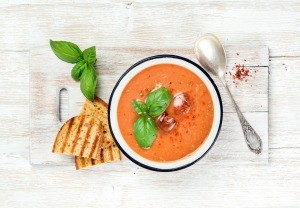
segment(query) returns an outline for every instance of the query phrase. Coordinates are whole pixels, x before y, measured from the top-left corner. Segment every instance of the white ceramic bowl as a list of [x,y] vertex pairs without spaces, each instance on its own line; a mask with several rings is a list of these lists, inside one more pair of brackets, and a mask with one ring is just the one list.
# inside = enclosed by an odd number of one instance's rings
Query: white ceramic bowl
[[[210,149],[212,147],[218,136],[222,125],[223,111],[221,97],[217,87],[207,72],[194,62],[182,57],[174,55],[158,55],[143,59],[129,68],[120,78],[113,89],[109,102],[109,126],[116,143],[124,155],[134,162],[142,167],[152,170],[165,172],[179,170],[187,167],[193,164],[203,157]],[[178,160],[169,162],[160,162],[152,161],[141,156],[131,149],[124,139],[120,131],[117,116],[117,108],[121,94],[122,94],[123,90],[130,80],[137,74],[148,67],[159,64],[165,64],[165,63],[178,65],[182,66],[196,74],[206,85],[211,95],[214,107],[214,117],[211,130],[207,138],[199,148],[187,156]]]

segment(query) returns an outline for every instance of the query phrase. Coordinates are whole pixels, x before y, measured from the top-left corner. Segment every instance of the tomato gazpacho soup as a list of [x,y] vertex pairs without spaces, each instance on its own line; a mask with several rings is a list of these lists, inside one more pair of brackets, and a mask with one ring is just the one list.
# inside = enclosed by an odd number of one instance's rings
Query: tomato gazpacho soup
[[191,71],[181,66],[174,64],[159,64],[148,67],[137,74],[128,82],[121,94],[117,109],[117,118],[121,134],[128,145],[139,155],[152,161],[161,162],[168,162],[178,160],[192,153],[199,148],[208,136],[212,127],[214,115],[214,108],[212,98],[208,89],[202,80],[195,74]]

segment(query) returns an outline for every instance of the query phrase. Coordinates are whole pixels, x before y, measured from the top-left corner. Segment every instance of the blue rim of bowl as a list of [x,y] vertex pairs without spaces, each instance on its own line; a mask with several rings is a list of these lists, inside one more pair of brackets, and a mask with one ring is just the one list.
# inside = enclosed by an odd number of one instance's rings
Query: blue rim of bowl
[[[157,55],[148,57],[136,63],[126,70],[118,80],[114,87],[110,96],[108,107],[108,119],[110,131],[113,137],[115,142],[123,154],[129,159],[133,162],[141,167],[145,168],[149,170],[160,172],[169,172],[176,171],[187,168],[188,167],[196,163],[197,162],[206,155],[213,146],[217,139],[219,135],[221,129],[223,118],[223,108],[221,96],[219,91],[216,85],[210,76],[201,66],[190,60],[186,58],[180,56],[168,54],[160,54],[162,55]],[[154,167],[149,166],[139,162],[129,155],[121,146],[118,142],[118,140],[115,136],[113,131],[111,121],[110,122],[111,105],[112,99],[115,91],[124,77],[133,69],[139,65],[145,62],[155,59],[160,59],[163,58],[170,58],[179,59],[187,62],[193,65],[199,69],[209,80],[213,86],[217,94],[219,102],[220,108],[220,120],[218,130],[213,142],[212,143],[205,153],[195,160],[194,161],[176,168],[166,169],[162,169]]]

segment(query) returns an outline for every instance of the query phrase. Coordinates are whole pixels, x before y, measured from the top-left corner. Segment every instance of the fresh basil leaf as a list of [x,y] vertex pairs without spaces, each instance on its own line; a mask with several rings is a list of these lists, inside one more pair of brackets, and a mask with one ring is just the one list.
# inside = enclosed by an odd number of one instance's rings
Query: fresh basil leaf
[[83,56],[84,60],[86,60],[87,61],[89,65],[93,65],[96,61],[96,48],[97,47],[93,46],[89,48],[88,48],[83,51]]
[[64,41],[54,41],[50,40],[50,45],[52,50],[57,57],[62,60],[69,63],[76,63],[81,60],[82,60],[82,52],[79,47],[75,44],[70,42]]
[[74,80],[79,81],[85,68],[87,67],[86,61],[85,60],[81,60],[83,61],[80,61],[73,67],[71,71],[71,75]]
[[145,115],[143,115],[136,120],[134,124],[134,134],[137,141],[140,147],[145,148],[147,148],[151,146],[155,139],[157,134],[157,127],[155,122],[154,119],[149,116]]
[[141,115],[142,114],[143,114],[147,113],[147,109],[148,109],[145,103],[141,102],[142,101],[133,100],[132,103],[133,107],[136,112],[137,113]]
[[90,100],[94,100],[94,96],[97,83],[97,76],[94,68],[93,67],[93,66],[88,65],[83,72],[81,77],[80,80],[80,88],[85,97]]
[[169,105],[171,101],[172,97],[171,93],[169,92],[167,88],[163,87],[160,88],[155,90],[148,94],[147,98],[146,99],[146,104],[148,108],[148,116],[149,114],[152,118],[153,117],[157,116],[163,113]]

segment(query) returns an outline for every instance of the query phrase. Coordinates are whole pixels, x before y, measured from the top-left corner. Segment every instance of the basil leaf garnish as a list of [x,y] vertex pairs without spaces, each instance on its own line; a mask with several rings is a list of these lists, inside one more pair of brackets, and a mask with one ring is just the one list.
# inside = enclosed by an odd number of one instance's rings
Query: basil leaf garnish
[[134,124],[134,134],[137,141],[140,147],[145,148],[147,148],[151,146],[155,139],[157,134],[157,127],[155,122],[154,119],[147,115],[143,115],[136,120]]
[[80,79],[80,87],[81,91],[84,95],[84,96],[90,100],[94,100],[94,96],[96,88],[97,82],[97,76],[95,71],[93,67],[93,66],[88,65],[83,72]]
[[66,62],[71,63],[76,63],[81,60],[83,59],[82,54],[82,52],[79,47],[75,44],[70,42],[64,41],[54,41],[50,40],[50,44],[51,48],[56,56],[60,59]]
[[148,109],[146,104],[140,101],[134,100],[132,102],[133,107],[136,112],[137,113],[141,115],[142,114],[146,114]]
[[146,105],[147,105],[149,110],[148,115],[152,117],[155,117],[163,113],[169,105],[172,99],[172,96],[168,89],[164,87],[162,87],[160,88],[155,90],[148,94],[147,98],[146,99]]
[[94,46],[86,49],[82,52],[79,47],[75,44],[70,42],[64,41],[54,41],[50,40],[50,44],[51,48],[56,56],[60,59],[66,62],[71,63],[76,63],[76,65],[72,68],[71,73],[72,78],[77,81],[81,80],[80,81],[80,88],[85,97],[90,100],[94,100],[94,95],[96,87],[97,81],[97,76],[95,70],[93,66],[96,61],[96,47]]
[[83,51],[83,56],[84,60],[86,60],[89,65],[93,65],[96,61],[96,48],[97,47],[93,46],[89,48],[88,48]]
[[84,70],[87,66],[86,62],[87,61],[83,60],[81,61],[80,61],[73,67],[71,71],[71,75],[74,80],[79,81]]
[[134,123],[134,134],[137,141],[140,147],[147,148],[151,146],[156,137],[157,133],[157,126],[153,118],[163,113],[169,105],[172,99],[172,95],[167,88],[162,87],[153,91],[149,93],[146,99],[146,104],[141,101],[133,100],[132,105],[134,109],[140,116]]

